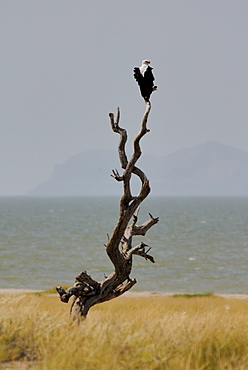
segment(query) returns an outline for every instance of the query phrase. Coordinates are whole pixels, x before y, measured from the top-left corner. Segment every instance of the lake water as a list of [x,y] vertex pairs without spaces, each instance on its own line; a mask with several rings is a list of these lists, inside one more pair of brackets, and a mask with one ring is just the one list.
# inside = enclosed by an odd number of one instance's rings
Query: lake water
[[[248,198],[221,198],[201,197],[179,198],[154,197],[150,196],[140,208],[138,225],[149,218],[148,212],[160,217],[160,222],[149,230],[145,237],[135,237],[135,245],[142,241],[152,247],[151,253],[155,259],[155,265],[135,255],[131,277],[138,281],[132,290],[141,291],[190,292],[237,293],[248,293]],[[99,197],[91,198],[45,198],[5,197],[0,199],[0,288],[16,288],[45,289],[56,285],[73,284],[76,275],[85,269],[96,280],[101,280],[113,271],[113,267],[106,254],[104,244],[107,240],[107,234],[111,234],[118,217],[119,199],[114,197],[104,198]]]

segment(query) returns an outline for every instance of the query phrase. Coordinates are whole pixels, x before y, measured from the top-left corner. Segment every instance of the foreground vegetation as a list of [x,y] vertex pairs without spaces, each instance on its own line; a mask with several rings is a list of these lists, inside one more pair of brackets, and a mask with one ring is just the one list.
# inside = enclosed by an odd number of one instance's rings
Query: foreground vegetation
[[5,294],[0,297],[0,369],[12,369],[13,363],[18,365],[14,368],[27,369],[58,369],[62,370],[87,369],[104,369],[108,370],[121,369],[129,370],[140,369],[244,369],[248,369],[248,300],[243,300],[219,298],[211,295],[207,296],[201,295],[189,298],[185,296],[169,297],[161,297],[154,295],[147,297],[124,297],[93,307],[86,321],[79,326],[72,323],[68,314],[69,306],[61,303],[57,297],[43,294],[25,294],[12,296]]

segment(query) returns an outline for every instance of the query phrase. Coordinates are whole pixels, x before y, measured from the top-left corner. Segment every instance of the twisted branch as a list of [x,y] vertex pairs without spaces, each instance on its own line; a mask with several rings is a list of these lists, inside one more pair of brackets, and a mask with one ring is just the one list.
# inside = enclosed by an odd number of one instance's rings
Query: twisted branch
[[[93,279],[84,271],[76,277],[75,285],[65,290],[60,286],[56,287],[62,302],[68,302],[71,296],[72,298],[71,315],[77,319],[86,317],[89,310],[94,305],[117,297],[133,287],[136,283],[136,279],[131,279],[130,275],[132,268],[132,259],[133,255],[138,255],[154,263],[154,258],[148,254],[151,248],[148,245],[141,243],[133,247],[132,240],[134,235],[139,235],[144,236],[149,229],[159,221],[158,217],[154,217],[149,213],[150,218],[141,225],[137,225],[139,207],[141,203],[148,195],[150,191],[149,181],[144,173],[136,164],[142,153],[140,145],[140,141],[145,134],[149,132],[147,125],[148,118],[151,108],[150,102],[146,102],[146,109],[142,121],[140,130],[134,140],[133,155],[129,161],[126,154],[127,131],[119,126],[120,116],[120,111],[117,107],[116,118],[113,113],[109,114],[112,131],[120,135],[118,147],[118,151],[120,163],[124,174],[120,174],[117,169],[112,170],[112,177],[119,182],[123,182],[123,194],[120,200],[120,211],[118,220],[111,236],[108,236],[108,241],[106,245],[106,252],[114,266],[114,271],[102,281],[98,282]],[[141,182],[140,192],[135,196],[132,196],[130,182],[132,174],[138,176]],[[128,227],[129,221],[133,217],[132,222]]]

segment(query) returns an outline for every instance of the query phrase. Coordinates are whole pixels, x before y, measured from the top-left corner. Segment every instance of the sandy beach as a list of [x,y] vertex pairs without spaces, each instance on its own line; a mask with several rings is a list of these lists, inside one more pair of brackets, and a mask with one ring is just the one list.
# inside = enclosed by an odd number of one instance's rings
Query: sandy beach
[[[127,298],[136,297],[166,297],[173,296],[178,294],[179,295],[188,294],[186,291],[185,293],[179,292],[160,292],[140,291],[129,291],[125,293],[120,297],[129,297]],[[0,295],[14,295],[30,293],[42,292],[42,290],[22,289],[13,289],[9,288],[11,289],[0,289]],[[241,293],[233,294],[215,293],[212,295],[224,298],[235,299],[248,299],[248,294],[239,294]],[[50,295],[55,295],[53,294],[47,294]],[[189,294],[193,294],[195,293],[191,293]],[[198,293],[200,292],[195,292]]]

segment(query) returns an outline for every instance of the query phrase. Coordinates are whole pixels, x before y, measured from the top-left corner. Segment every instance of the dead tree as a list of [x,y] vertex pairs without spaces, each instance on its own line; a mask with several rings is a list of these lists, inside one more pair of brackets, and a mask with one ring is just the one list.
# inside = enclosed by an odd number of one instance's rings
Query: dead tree
[[[132,269],[133,255],[137,255],[146,259],[154,263],[154,258],[148,253],[151,248],[142,242],[134,247],[132,243],[133,236],[144,236],[149,229],[159,221],[158,217],[154,217],[150,214],[148,220],[141,225],[137,225],[139,207],[143,200],[147,197],[150,192],[149,180],[145,174],[136,164],[142,153],[141,151],[140,142],[143,136],[150,131],[147,127],[148,118],[151,108],[151,103],[146,101],[146,109],[142,121],[140,130],[134,140],[134,148],[132,157],[128,161],[125,148],[127,140],[127,131],[119,126],[120,116],[119,108],[117,109],[116,118],[113,113],[109,114],[112,130],[120,136],[118,148],[119,160],[124,173],[120,174],[117,170],[113,170],[112,177],[119,182],[123,182],[123,194],[120,200],[120,209],[119,218],[115,227],[105,246],[107,254],[114,266],[113,273],[100,282],[94,280],[84,271],[77,276],[74,286],[65,291],[61,286],[56,287],[62,301],[67,303],[72,296],[71,313],[74,319],[80,320],[86,317],[90,308],[95,305],[112,299],[121,295],[130,289],[136,283],[136,279],[131,279],[130,274]],[[139,193],[135,196],[132,195],[131,187],[130,183],[132,175],[136,175],[140,180],[141,184]],[[132,218],[131,225],[128,224]]]

